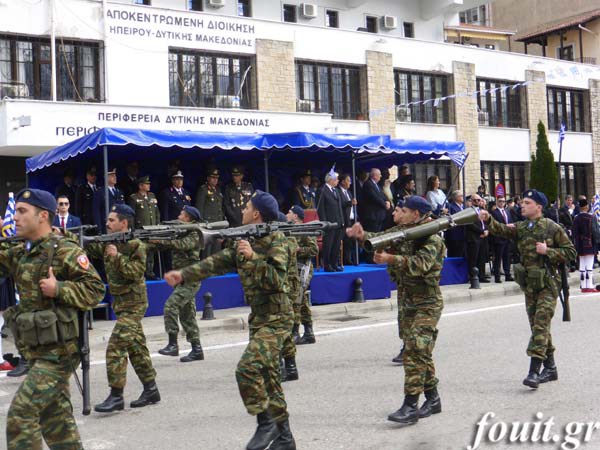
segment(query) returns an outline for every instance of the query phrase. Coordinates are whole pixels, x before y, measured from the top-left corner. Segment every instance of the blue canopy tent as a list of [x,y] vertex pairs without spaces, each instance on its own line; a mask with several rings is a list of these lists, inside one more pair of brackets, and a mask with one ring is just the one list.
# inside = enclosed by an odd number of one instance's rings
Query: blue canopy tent
[[79,168],[94,164],[103,168],[106,175],[110,157],[111,166],[121,166],[132,160],[149,161],[164,174],[167,162],[177,159],[191,164],[182,167],[189,172],[194,167],[192,163],[200,161],[213,164],[255,164],[260,163],[264,165],[264,188],[269,191],[269,164],[284,166],[295,170],[306,165],[308,155],[311,165],[328,169],[334,162],[351,168],[354,177],[357,164],[367,167],[378,165],[388,165],[447,157],[461,169],[466,159],[465,145],[461,142],[423,141],[392,139],[386,135],[323,134],[298,132],[257,134],[184,131],[164,131],[135,129],[105,128],[26,160],[27,181],[29,186],[51,190],[58,182],[64,169],[76,163]]

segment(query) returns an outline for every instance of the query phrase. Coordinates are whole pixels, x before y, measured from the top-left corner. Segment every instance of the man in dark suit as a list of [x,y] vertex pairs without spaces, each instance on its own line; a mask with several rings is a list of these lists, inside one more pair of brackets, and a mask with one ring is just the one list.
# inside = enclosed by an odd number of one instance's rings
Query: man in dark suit
[[[510,243],[508,240],[498,236],[493,236],[494,256],[494,262],[493,269],[495,281],[497,283],[501,283],[500,272],[500,264],[502,264],[506,281],[514,281],[510,274]],[[505,224],[515,223],[514,222],[510,213],[506,208],[506,199],[503,197],[498,197],[496,201],[497,208],[492,212],[492,216],[499,222]]]
[[[477,221],[465,227],[466,253],[469,272],[470,276],[474,268],[478,268],[479,280],[486,283],[491,281],[489,278],[485,276],[485,265],[485,253],[482,248],[483,246],[483,241],[489,234],[485,224],[483,221]],[[484,203],[482,199],[477,193],[471,196],[472,205],[478,212]]]
[[57,213],[54,218],[53,222],[53,226],[63,229],[71,228],[81,226],[81,220],[77,217],[69,214],[70,203],[69,199],[67,195],[59,195],[57,199]]
[[97,176],[95,167],[90,167],[86,172],[86,183],[77,188],[75,200],[75,212],[79,217],[83,225],[96,224],[95,222],[94,211],[97,205],[98,199],[98,187],[96,184]]
[[[339,186],[338,187],[341,200],[344,219],[344,228],[350,228],[356,221],[356,208],[357,202],[354,198],[351,189],[351,176],[348,174],[343,174],[340,178]],[[355,264],[355,239],[349,237],[343,232],[343,265],[350,265]]]
[[55,197],[57,198],[60,196],[66,195],[68,198],[71,205],[75,205],[75,199],[77,186],[74,183],[75,178],[75,174],[72,169],[68,169],[64,172],[63,179],[63,183],[56,188],[55,193]]
[[126,175],[120,179],[119,184],[119,188],[123,193],[126,200],[133,194],[138,192],[138,185],[137,181],[139,176],[139,165],[137,161],[134,161],[127,164],[126,169]]
[[338,265],[340,249],[340,245],[344,232],[343,226],[344,220],[340,193],[336,188],[339,182],[338,175],[333,168],[329,172],[325,177],[325,184],[321,187],[317,209],[320,220],[327,221],[339,224],[340,228],[325,232],[323,236],[323,250],[322,248],[324,270],[328,272],[343,271],[343,268]]
[[161,199],[160,203],[161,207],[161,216],[162,220],[177,220],[184,206],[191,206],[191,193],[183,187],[184,177],[182,171],[178,171],[171,176],[172,186],[163,190],[161,195]]
[[363,205],[362,209],[364,214],[360,219],[362,226],[366,231],[375,232],[381,231],[384,222],[386,218],[386,212],[390,209],[391,205],[384,193],[382,191],[378,184],[381,178],[381,173],[378,168],[371,169],[369,180],[363,184],[361,200]]
[[[448,257],[465,257],[465,227],[458,226],[448,229],[445,233],[446,243],[447,245]],[[449,214],[451,215],[459,212],[464,209],[463,195],[461,191],[456,190],[451,193],[448,205]]]

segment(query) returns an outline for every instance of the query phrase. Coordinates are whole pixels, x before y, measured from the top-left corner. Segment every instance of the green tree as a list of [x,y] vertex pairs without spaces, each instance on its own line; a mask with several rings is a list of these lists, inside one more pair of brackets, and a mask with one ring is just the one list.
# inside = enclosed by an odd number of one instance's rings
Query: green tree
[[536,144],[536,154],[531,156],[530,181],[530,188],[536,189],[543,192],[547,197],[549,202],[553,202],[557,197],[558,192],[558,172],[552,151],[550,149],[544,124],[539,120],[538,127],[538,134]]

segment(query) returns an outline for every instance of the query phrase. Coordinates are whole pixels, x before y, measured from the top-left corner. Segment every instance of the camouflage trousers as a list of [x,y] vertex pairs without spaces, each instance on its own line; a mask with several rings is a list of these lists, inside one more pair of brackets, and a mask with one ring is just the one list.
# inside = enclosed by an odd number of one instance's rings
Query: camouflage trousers
[[439,381],[436,377],[435,368],[432,355],[438,333],[437,327],[443,308],[443,302],[440,296],[431,298],[407,299],[402,308],[402,316],[401,331],[405,346],[403,361],[405,376],[404,390],[406,395],[418,395],[425,391],[435,388]]
[[403,313],[404,297],[403,293],[399,290],[397,292],[397,316],[398,330],[399,338],[404,341],[403,332],[402,334]]
[[236,373],[236,379],[242,400],[249,414],[254,415],[267,411],[276,422],[284,421],[288,416],[286,403],[280,380],[280,359],[284,341],[289,337],[293,324],[291,314],[275,314],[253,317],[250,323],[250,339],[237,366]]
[[299,325],[300,324],[312,324],[312,315],[310,307],[309,297],[307,292],[305,292],[301,303],[293,303],[294,317],[294,323]]
[[34,361],[26,377],[14,397],[8,411],[6,432],[8,450],[42,450],[42,437],[51,450],[83,450],[70,399],[69,379],[73,370],[67,359],[57,363],[38,359]]
[[196,310],[195,297],[200,287],[198,283],[191,285],[178,285],[174,290],[166,302],[164,309],[164,319],[165,331],[169,334],[179,334],[179,326],[178,322],[180,322],[186,334],[186,338],[188,342],[198,344],[200,341],[199,328],[196,319]]
[[551,330],[551,322],[554,315],[557,302],[557,297],[551,288],[546,288],[536,293],[525,293],[526,308],[532,334],[527,349],[527,356],[545,360],[548,354],[554,354],[555,348],[552,343]]
[[120,314],[110,337],[106,353],[106,359],[108,383],[110,387],[123,389],[126,383],[127,367],[128,357],[138,377],[142,383],[148,383],[155,380],[156,373],[153,367],[141,321],[146,308],[144,307],[137,311],[124,312]]
[[285,338],[282,349],[282,357],[285,358],[295,357],[297,352],[297,348],[291,333],[296,323],[296,306],[301,306],[294,304],[293,307],[293,311],[286,315],[290,324],[290,334]]

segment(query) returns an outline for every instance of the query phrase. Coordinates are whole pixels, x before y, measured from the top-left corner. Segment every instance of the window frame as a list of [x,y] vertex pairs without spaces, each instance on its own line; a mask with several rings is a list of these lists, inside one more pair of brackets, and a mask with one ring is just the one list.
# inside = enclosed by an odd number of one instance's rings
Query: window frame
[[[476,78],[477,94],[478,120],[480,126],[487,126],[501,128],[517,128],[524,129],[529,128],[527,121],[527,111],[525,103],[525,96],[521,94],[522,86],[511,87],[520,82],[514,81],[497,79],[483,78]],[[482,90],[488,91],[485,95],[485,104],[481,94]],[[493,92],[489,92],[491,89],[497,89]]]
[[[558,131],[564,121],[567,131],[580,132],[590,132],[589,125],[589,118],[586,95],[589,95],[587,90],[572,89],[568,89],[552,86],[547,86],[548,129]],[[560,114],[557,113],[557,106],[560,106]]]
[[495,186],[500,183],[504,186],[507,198],[511,198],[522,193],[526,187],[525,183],[526,169],[526,162],[509,162],[482,160],[480,163],[480,177],[486,187],[486,191],[488,195],[495,196]]
[[[251,0],[237,0],[237,16],[240,17],[252,17],[252,4]],[[243,10],[247,10],[247,14],[240,14],[240,6],[241,6]]]
[[[204,10],[204,5],[203,0],[187,0],[187,10],[190,11],[203,12]],[[194,8],[194,3],[196,6],[196,8]]]
[[[286,23],[298,23],[298,5],[284,3],[282,6],[282,21]],[[288,12],[293,12],[293,20],[286,20],[286,7],[288,10]]]
[[[325,27],[330,28],[334,28],[339,29],[339,12],[338,10],[330,9],[326,9],[325,12],[324,16],[325,20]],[[332,14],[335,16],[335,26],[333,26],[329,24],[328,23],[329,15]]]
[[[414,22],[409,22],[403,21],[403,37],[408,38],[415,38],[415,31]],[[408,36],[406,32],[407,30],[408,25],[410,32]]]
[[[366,32],[377,34],[379,31],[379,16],[367,15],[365,17],[365,26]],[[369,29],[369,24],[370,20],[374,26],[374,29],[372,30]]]

